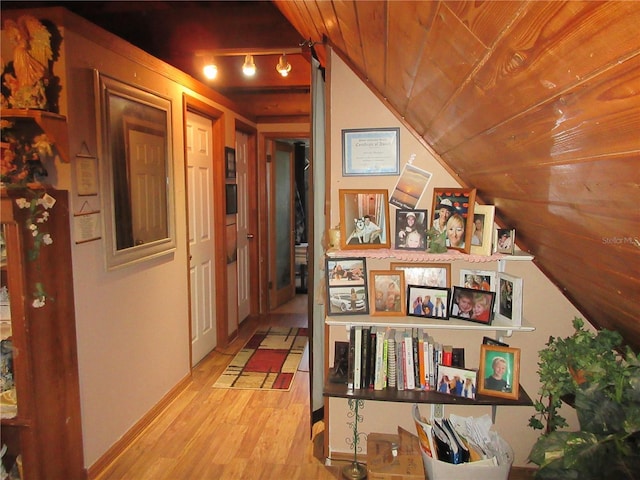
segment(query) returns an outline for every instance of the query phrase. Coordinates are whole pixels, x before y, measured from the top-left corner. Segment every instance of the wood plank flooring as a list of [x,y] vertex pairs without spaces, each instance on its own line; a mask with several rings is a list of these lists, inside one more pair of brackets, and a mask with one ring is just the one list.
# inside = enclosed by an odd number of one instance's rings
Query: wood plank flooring
[[[293,301],[259,320],[247,320],[241,327],[237,339],[224,349],[216,349],[194,368],[190,383],[175,399],[128,447],[113,463],[95,476],[95,480],[284,480],[340,479],[344,463],[334,461],[332,466],[325,466],[322,449],[324,431],[322,422],[316,423],[311,431],[309,416],[309,384],[308,357],[304,357],[289,392],[220,389],[211,387],[229,362],[258,326],[289,326],[306,327],[307,295],[297,295]],[[509,480],[522,480],[533,478],[527,473],[523,476],[513,470]]]

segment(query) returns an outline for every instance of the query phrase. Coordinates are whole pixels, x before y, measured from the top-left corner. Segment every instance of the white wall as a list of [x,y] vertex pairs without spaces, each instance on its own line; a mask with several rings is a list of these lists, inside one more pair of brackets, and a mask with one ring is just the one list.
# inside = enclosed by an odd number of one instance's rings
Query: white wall
[[[426,191],[416,208],[428,209],[431,215],[433,187],[460,186],[456,181],[384,105],[349,69],[334,53],[331,57],[330,72],[330,121],[331,207],[329,224],[333,226],[339,223],[339,209],[338,190],[353,188],[367,189],[386,188],[391,194],[398,176],[368,177],[342,177],[342,162],[341,129],[400,127],[400,163],[401,169],[412,154],[416,154],[414,165],[434,174]],[[509,262],[506,269],[508,273],[524,278],[524,317],[537,329],[532,333],[516,333],[506,341],[513,347],[521,348],[521,384],[533,399],[539,387],[536,371],[538,350],[542,348],[550,335],[565,336],[573,331],[571,321],[580,314],[562,295],[560,291],[530,262]],[[526,465],[528,453],[539,433],[528,427],[528,419],[534,412],[533,407],[498,407],[495,429],[513,446],[516,453],[516,465]],[[360,430],[366,433],[373,432],[396,433],[398,424],[413,433],[415,428],[411,421],[410,404],[375,402],[366,402],[361,414],[365,417]],[[341,453],[351,452],[346,440],[352,433],[346,426],[348,410],[346,400],[330,399],[330,451]],[[465,347],[466,368],[478,368],[479,352],[483,334],[471,331],[460,332],[438,330],[431,333],[438,342]],[[452,263],[452,285],[458,284],[460,268],[496,270],[495,264]],[[478,416],[492,412],[490,407],[447,407],[444,412]],[[332,327],[330,345],[336,340],[346,340],[345,327]],[[572,411],[565,411],[565,416],[575,424],[575,417]],[[375,268],[387,268],[383,261],[374,261]],[[421,413],[429,415],[429,405],[422,405]],[[395,207],[390,207],[390,218],[395,218]],[[392,223],[391,240],[395,236]],[[366,449],[366,441],[362,446]]]

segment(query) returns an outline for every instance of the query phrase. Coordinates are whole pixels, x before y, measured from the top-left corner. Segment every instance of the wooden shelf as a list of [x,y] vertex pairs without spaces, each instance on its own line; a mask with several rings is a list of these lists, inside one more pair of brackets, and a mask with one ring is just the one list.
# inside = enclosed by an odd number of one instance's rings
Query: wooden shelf
[[31,121],[35,123],[42,132],[46,133],[49,139],[53,144],[63,162],[69,163],[70,159],[69,155],[68,136],[66,117],[55,113],[40,110],[24,109],[2,109],[1,113],[2,119],[17,119],[17,121]]
[[533,405],[532,400],[522,386],[519,387],[519,398],[514,400],[484,395],[478,395],[473,399],[432,391],[384,389],[382,390],[362,389],[348,389],[346,384],[325,383],[323,394],[326,397],[393,402],[437,404],[477,405],[496,406],[529,406]]

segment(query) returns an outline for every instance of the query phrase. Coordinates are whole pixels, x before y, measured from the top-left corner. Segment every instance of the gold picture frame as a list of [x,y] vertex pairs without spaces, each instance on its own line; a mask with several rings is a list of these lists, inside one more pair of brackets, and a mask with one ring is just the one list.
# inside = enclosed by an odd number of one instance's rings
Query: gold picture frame
[[516,400],[519,398],[520,349],[496,345],[482,344],[480,354],[480,364],[478,374],[478,393],[480,394]]
[[371,316],[406,316],[406,292],[404,274],[403,270],[371,270],[369,283],[370,313]]

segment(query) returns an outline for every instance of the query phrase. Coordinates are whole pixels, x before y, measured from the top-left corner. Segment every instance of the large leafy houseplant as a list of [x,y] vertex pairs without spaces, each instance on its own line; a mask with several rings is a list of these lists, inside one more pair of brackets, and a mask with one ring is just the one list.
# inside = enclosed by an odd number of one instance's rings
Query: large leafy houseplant
[[[538,372],[541,382],[540,397],[535,403],[536,414],[530,418],[529,424],[532,428],[546,430],[533,447],[529,459],[539,466],[535,477],[542,479],[630,479],[635,478],[640,469],[640,364],[638,358],[628,346],[623,348],[621,334],[608,330],[601,330],[596,333],[586,330],[582,319],[575,317],[573,324],[575,331],[571,336],[564,338],[551,337],[545,348],[539,352]],[[557,412],[564,400],[575,406],[580,428],[577,432],[558,430],[567,426],[566,420]]]

